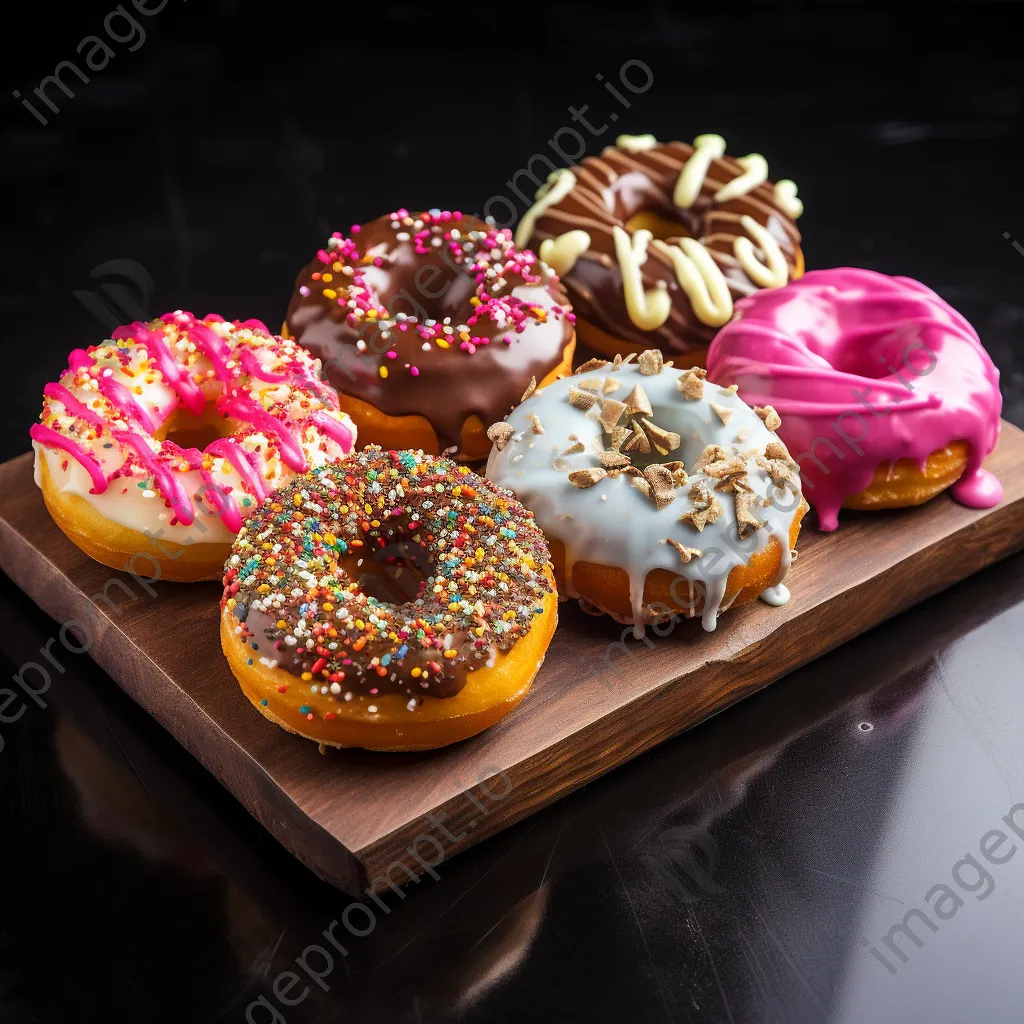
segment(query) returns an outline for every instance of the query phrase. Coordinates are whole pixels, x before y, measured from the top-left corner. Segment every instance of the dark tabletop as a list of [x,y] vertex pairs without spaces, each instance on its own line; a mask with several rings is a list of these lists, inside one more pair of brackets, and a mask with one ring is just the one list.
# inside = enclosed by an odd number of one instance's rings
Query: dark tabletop
[[[322,935],[349,902],[293,861],[229,795],[87,659],[80,657],[15,725],[4,725],[0,760],[0,1022],[410,1021],[1007,1022],[1024,1016],[1024,559],[1020,555],[945,592],[454,860],[377,909],[374,928],[339,952]],[[92,58],[88,84],[72,77],[44,126],[15,96],[4,107],[3,355],[2,458],[25,451],[44,382],[58,375],[71,348],[97,342],[119,320],[176,307],[280,323],[295,275],[330,232],[402,205],[503,213],[500,195],[525,208],[507,182],[571,122],[570,105],[608,129],[586,140],[592,153],[621,130],[683,140],[711,130],[726,136],[731,153],[764,152],[774,177],[795,177],[808,212],[800,221],[809,268],[857,264],[923,279],[973,321],[1002,374],[1004,417],[1024,427],[1024,84],[1017,5],[836,7],[812,11],[793,6],[620,4],[615,8],[480,4],[468,15],[441,4],[279,4],[270,18],[250,3],[142,0],[109,19],[111,1],[82,4],[66,19],[54,5],[11,4],[3,75],[24,99],[61,61]],[[0,583],[0,648],[5,678],[53,635],[53,625],[4,578]],[[630,60],[645,62],[654,80],[625,107],[605,88]],[[302,956],[322,981],[287,979]]]

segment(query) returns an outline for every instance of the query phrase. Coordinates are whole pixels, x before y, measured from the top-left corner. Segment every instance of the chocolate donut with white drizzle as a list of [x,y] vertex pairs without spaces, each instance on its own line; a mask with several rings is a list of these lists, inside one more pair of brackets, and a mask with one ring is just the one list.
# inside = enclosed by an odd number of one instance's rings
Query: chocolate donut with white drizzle
[[[786,603],[789,591],[783,586],[805,505],[797,467],[774,432],[779,420],[773,408],[751,409],[730,389],[707,382],[700,369],[680,370],[663,363],[658,349],[610,362],[593,359],[571,376],[536,391],[488,433],[495,443],[487,467],[487,477],[512,491],[531,509],[553,548],[565,548],[559,596],[582,598],[621,621],[631,621],[638,637],[646,624],[700,611],[704,629],[714,630],[719,612],[759,595],[770,604]],[[628,615],[579,588],[576,567],[614,567],[628,576]],[[653,606],[645,592],[650,572],[662,569],[673,575],[670,605]],[[772,574],[760,588],[732,574],[758,564],[764,569],[769,548],[777,549]],[[683,591],[677,589],[678,578],[687,581]]]
[[768,163],[757,153],[734,159],[725,155],[725,141],[718,135],[699,135],[692,146],[681,142],[661,143],[649,136],[619,136],[616,145],[582,161],[576,168],[553,171],[519,224],[515,238],[520,247],[528,245],[560,275],[579,319],[580,337],[607,354],[657,345],[664,353],[701,361],[714,334],[732,315],[734,301],[760,289],[779,287],[799,277],[804,267],[796,221],[803,209],[792,180],[768,181]]

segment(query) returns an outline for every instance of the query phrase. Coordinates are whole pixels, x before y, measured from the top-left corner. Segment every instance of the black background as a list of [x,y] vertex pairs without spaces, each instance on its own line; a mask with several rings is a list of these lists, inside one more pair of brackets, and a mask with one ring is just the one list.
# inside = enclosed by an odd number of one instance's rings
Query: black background
[[[604,133],[586,138],[593,153],[620,131],[686,139],[707,131],[725,135],[730,153],[763,152],[774,176],[795,178],[807,210],[800,222],[808,268],[851,264],[921,278],[972,320],[1002,373],[1005,418],[1024,427],[1024,251],[1024,99],[1019,5],[558,4],[255,4],[174,0],[142,23],[144,44],[109,42],[116,55],[85,84],[66,76],[75,94],[42,126],[19,102],[90,34],[103,35],[108,3],[9,5],[5,10],[3,328],[2,458],[25,451],[43,385],[63,369],[69,349],[100,341],[108,328],[76,294],[122,278],[91,274],[109,260],[134,261],[153,283],[140,288],[152,314],[176,307],[280,324],[295,275],[329,233],[399,206],[483,210],[494,195],[517,200],[507,181],[537,153],[556,158],[548,143],[582,106]],[[883,898],[891,925],[1024,794],[1024,707],[1019,689],[1024,648],[1024,564],[1019,557],[941,596],[445,867],[443,882],[415,890],[306,1002],[283,1012],[288,1020],[545,1020],[756,1021],[1019,1020],[1024,1000],[1024,855],[1004,866],[992,898],[967,907],[892,977],[860,947],[865,908]],[[51,707],[24,718],[0,752],[0,1021],[244,1020],[245,1009],[346,904],[296,865],[213,782],[88,663],[55,682]],[[16,664],[49,636],[50,626],[4,581],[0,618],[4,655]],[[646,63],[654,81],[627,109],[604,88],[630,59]]]

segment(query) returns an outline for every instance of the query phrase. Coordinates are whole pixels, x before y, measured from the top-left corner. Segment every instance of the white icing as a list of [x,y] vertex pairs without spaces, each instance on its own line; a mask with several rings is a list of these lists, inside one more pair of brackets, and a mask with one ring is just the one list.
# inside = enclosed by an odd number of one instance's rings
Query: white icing
[[538,253],[540,259],[552,267],[559,276],[563,276],[571,270],[581,255],[588,250],[591,244],[590,235],[585,231],[576,228],[552,239],[546,239],[541,243]]
[[787,179],[781,179],[775,184],[774,199],[777,206],[792,219],[796,220],[802,215],[804,208],[802,201],[797,197],[798,189],[794,181]]
[[537,220],[547,208],[561,201],[572,189],[576,183],[575,175],[567,167],[550,172],[546,183],[539,188],[535,196],[537,201],[526,211],[517,227],[514,238],[515,245],[521,249],[527,246]]
[[767,230],[750,216],[744,215],[741,219],[741,225],[761,249],[767,260],[767,266],[759,260],[754,250],[754,245],[748,237],[737,235],[733,246],[735,255],[750,279],[763,289],[783,287],[788,281],[788,269],[785,259],[777,242]]
[[624,134],[617,137],[615,144],[618,148],[623,149],[629,152],[640,152],[649,150],[653,148],[658,144],[655,136],[651,134],[633,135]]
[[688,210],[697,199],[711,163],[714,159],[724,157],[726,145],[724,138],[714,134],[706,134],[697,137],[693,143],[694,151],[681,170],[673,191],[673,201],[676,206]]
[[753,153],[746,156],[737,158],[736,162],[744,169],[744,173],[730,181],[715,193],[714,200],[718,203],[724,203],[730,200],[744,195],[767,180],[768,174],[768,163],[761,154]]
[[763,591],[759,596],[762,601],[774,607],[781,607],[790,601],[791,594],[787,586],[781,583],[776,586],[770,587]]
[[[633,363],[616,368],[611,365],[557,381],[530,397],[506,417],[515,432],[502,450],[492,449],[485,474],[497,484],[510,488],[531,511],[549,539],[558,539],[565,545],[567,596],[580,597],[572,582],[572,566],[581,561],[622,568],[628,576],[633,625],[642,629],[644,584],[650,570],[663,567],[687,582],[674,591],[680,602],[706,593],[702,622],[707,631],[715,628],[731,570],[776,539],[782,553],[780,572],[771,586],[778,589],[790,567],[790,527],[801,502],[800,494],[776,487],[755,459],[776,436],[736,394],[705,382],[702,400],[686,400],[676,384],[685,371],[670,367],[655,375],[643,375]],[[624,475],[604,478],[590,488],[578,488],[568,480],[568,472],[600,466],[595,452],[605,448],[605,436],[593,414],[568,403],[569,387],[606,377],[620,383],[610,398],[623,398],[639,383],[651,402],[655,424],[680,434],[681,446],[661,461],[679,460],[692,467],[708,443],[746,454],[747,481],[759,498],[771,498],[770,503],[754,511],[764,524],[745,539],[739,538],[733,494],[713,490],[717,481],[703,472],[693,473],[671,503],[660,509]],[[723,508],[719,519],[699,531],[679,518],[692,507],[688,489],[695,482],[704,483]],[[704,552],[684,564],[667,537]],[[586,450],[569,455],[562,454],[573,444],[568,435],[575,434]],[[732,412],[727,425],[711,407],[711,402]],[[545,434],[533,433],[531,416],[538,417]],[[746,431],[741,447],[733,443],[740,430]],[[779,599],[783,591],[771,588],[770,598]]]
[[725,324],[731,318],[733,311],[733,302],[725,277],[716,261],[701,243],[692,238],[676,239],[671,245],[660,241],[653,243],[672,260],[679,285],[685,292],[698,319],[704,324],[717,327]]
[[647,258],[647,247],[653,236],[651,232],[645,229],[636,230],[631,236],[623,227],[615,226],[613,230],[614,243],[624,287],[624,296],[628,314],[633,323],[642,330],[655,330],[667,320],[671,312],[671,298],[664,287],[644,291],[640,269]]

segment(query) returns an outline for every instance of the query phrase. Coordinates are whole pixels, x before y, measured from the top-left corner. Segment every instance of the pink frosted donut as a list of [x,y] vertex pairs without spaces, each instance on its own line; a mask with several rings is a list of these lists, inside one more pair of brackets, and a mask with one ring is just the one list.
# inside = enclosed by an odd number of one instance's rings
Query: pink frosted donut
[[42,415],[30,431],[36,455],[36,479],[51,514],[70,539],[93,558],[119,569],[143,551],[165,579],[193,580],[219,577],[232,540],[246,518],[264,498],[294,477],[351,453],[356,437],[355,425],[339,408],[338,394],[319,379],[320,363],[293,341],[273,336],[258,320],[229,323],[212,314],[201,320],[180,310],[153,321],[118,328],[109,341],[70,353],[68,369],[44,390]]
[[889,508],[919,503],[951,484],[952,496],[965,505],[981,508],[997,505],[1003,494],[999,482],[980,466],[997,442],[1000,424],[999,374],[968,321],[931,290],[914,280],[853,267],[809,272],[797,281],[777,289],[760,291],[736,304],[736,315],[716,336],[708,353],[708,376],[722,384],[736,384],[747,403],[776,410],[783,420],[778,432],[800,465],[805,495],[817,513],[821,530],[835,530],[840,507]]

